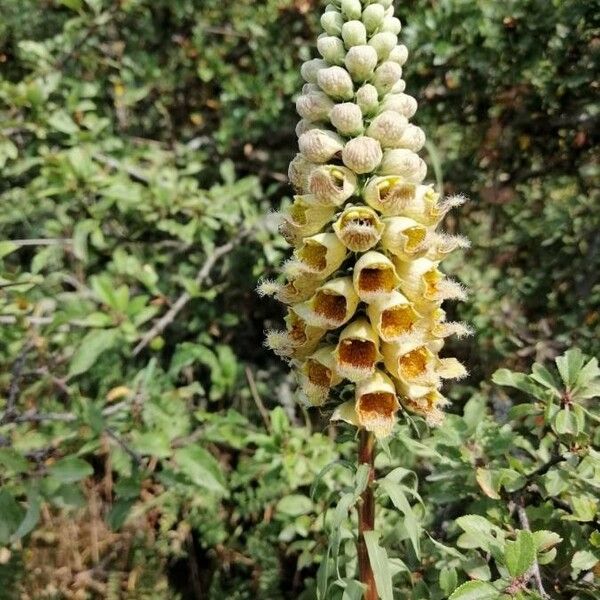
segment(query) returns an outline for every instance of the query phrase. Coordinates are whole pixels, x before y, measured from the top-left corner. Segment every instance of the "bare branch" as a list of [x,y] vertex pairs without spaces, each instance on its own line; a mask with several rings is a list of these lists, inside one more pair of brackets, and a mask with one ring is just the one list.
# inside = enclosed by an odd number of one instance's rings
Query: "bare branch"
[[[550,597],[544,589],[539,566],[537,559],[536,559],[531,569],[531,574],[536,584],[539,593],[542,598],[547,599]],[[517,504],[517,512],[520,524],[523,529],[531,532],[531,529],[524,505]]]
[[[150,343],[152,339],[163,332],[174,320],[179,313],[192,298],[191,294],[186,291],[184,291],[167,312],[154,325],[142,338],[133,351],[133,355],[136,356]],[[195,281],[196,285],[201,285],[208,276],[216,262],[222,257],[232,251],[239,241],[248,235],[250,231],[244,231],[236,238],[221,246],[216,248],[207,258],[204,264],[196,276]]]
[[265,426],[268,432],[271,432],[271,425],[269,415],[259,394],[254,377],[254,376],[250,367],[246,366],[245,371],[246,376],[252,396],[262,418],[265,424]]

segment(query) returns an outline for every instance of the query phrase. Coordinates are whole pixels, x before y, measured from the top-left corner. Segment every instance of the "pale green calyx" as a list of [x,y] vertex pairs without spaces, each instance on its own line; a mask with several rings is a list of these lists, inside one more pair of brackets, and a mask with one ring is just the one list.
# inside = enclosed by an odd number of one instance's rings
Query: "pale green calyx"
[[[285,330],[268,332],[267,343],[297,369],[301,392],[310,404],[333,408],[333,419],[344,420],[383,437],[391,433],[399,406],[423,416],[430,425],[440,424],[446,400],[439,390],[444,380],[463,377],[467,372],[457,360],[438,356],[447,336],[470,333],[463,323],[448,322],[442,304],[444,300],[465,298],[464,288],[441,272],[440,263],[450,252],[469,246],[464,238],[437,230],[447,212],[465,201],[460,195],[443,199],[431,185],[426,185],[427,165],[418,153],[425,146],[425,132],[411,121],[417,110],[417,99],[406,93],[403,72],[409,50],[397,41],[402,25],[393,13],[392,0],[331,0],[321,19],[324,32],[316,41],[320,57],[304,62],[300,71],[306,83],[295,104],[301,120],[297,127],[299,152],[289,165],[289,178],[297,193],[291,206],[281,213],[280,232],[294,248],[293,257],[284,265],[284,282],[264,281],[258,291],[274,296],[289,306]],[[339,403],[341,388],[354,385],[354,400]]]

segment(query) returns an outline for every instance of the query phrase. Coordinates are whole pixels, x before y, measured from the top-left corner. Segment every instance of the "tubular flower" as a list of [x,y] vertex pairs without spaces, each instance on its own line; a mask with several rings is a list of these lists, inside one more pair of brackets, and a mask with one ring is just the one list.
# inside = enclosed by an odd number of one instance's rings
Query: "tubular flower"
[[360,317],[342,330],[335,352],[336,370],[343,377],[354,382],[364,379],[374,373],[376,363],[380,361],[379,344],[378,336],[366,319]]
[[335,346],[328,345],[322,347],[314,353],[302,364],[299,370],[300,376],[300,386],[303,393],[306,398],[311,405],[316,406],[323,404],[326,400],[332,387],[340,383],[341,379],[335,370],[334,359],[334,354]]
[[368,207],[351,205],[347,207],[333,225],[333,229],[340,240],[348,249],[354,252],[364,252],[375,246],[381,237],[385,227],[383,222],[375,211]]
[[[418,152],[425,146],[425,132],[411,121],[418,109],[416,98],[406,93],[403,73],[409,50],[397,41],[402,27],[394,12],[391,0],[330,0],[321,21],[323,32],[317,41],[318,57],[306,62],[300,70],[305,83],[295,105],[301,118],[297,128],[299,152],[291,162],[288,173],[296,193],[293,204],[282,213],[280,231],[293,248],[293,257],[284,265],[282,281],[263,281],[258,289],[288,305],[285,330],[267,332],[267,344],[298,369],[300,391],[311,405],[332,408],[332,418],[346,421],[382,437],[391,434],[400,406],[423,417],[430,426],[441,423],[446,400],[439,390],[444,380],[464,377],[467,371],[456,359],[439,357],[447,337],[470,334],[468,326],[447,320],[441,303],[449,299],[462,299],[466,295],[461,285],[445,277],[439,263],[455,250],[469,247],[465,238],[437,231],[448,211],[464,202],[463,196],[442,198],[432,185],[424,183],[428,168]],[[347,386],[354,386],[354,401],[337,402]]]

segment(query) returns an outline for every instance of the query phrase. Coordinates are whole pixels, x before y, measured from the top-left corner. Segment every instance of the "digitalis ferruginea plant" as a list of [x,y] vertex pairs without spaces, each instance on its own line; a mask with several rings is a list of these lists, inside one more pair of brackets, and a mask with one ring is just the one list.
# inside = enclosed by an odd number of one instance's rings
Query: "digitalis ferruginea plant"
[[[441,391],[443,380],[463,377],[467,371],[456,359],[439,357],[447,336],[468,334],[468,328],[462,323],[448,322],[441,304],[446,300],[465,298],[462,286],[448,278],[440,268],[441,261],[454,251],[469,246],[464,238],[440,232],[440,225],[448,211],[464,203],[461,196],[442,198],[434,186],[425,182],[428,167],[418,153],[425,145],[425,132],[412,122],[418,102],[404,91],[403,68],[409,54],[405,46],[397,42],[401,27],[389,0],[331,0],[320,21],[324,30],[316,42],[320,57],[306,62],[300,70],[306,83],[295,105],[301,118],[297,128],[299,152],[290,164],[289,179],[295,191],[294,202],[281,216],[280,232],[293,248],[292,256],[284,266],[282,282],[264,281],[259,289],[288,305],[285,330],[267,332],[267,345],[294,366],[304,398],[313,406],[332,406],[332,419],[347,421],[381,438],[392,432],[400,407],[422,416],[432,426],[440,424],[447,401]],[[353,386],[353,400],[337,401],[344,386]]]

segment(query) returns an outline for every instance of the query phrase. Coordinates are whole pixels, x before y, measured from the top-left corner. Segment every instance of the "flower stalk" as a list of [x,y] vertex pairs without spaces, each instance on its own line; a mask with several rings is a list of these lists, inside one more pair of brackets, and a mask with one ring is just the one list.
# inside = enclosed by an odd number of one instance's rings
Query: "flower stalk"
[[373,570],[369,559],[368,552],[364,536],[365,532],[375,530],[375,504],[373,487],[375,476],[374,466],[375,448],[375,437],[373,433],[362,429],[359,434],[359,442],[358,459],[359,465],[367,465],[369,472],[367,485],[360,498],[358,512],[359,526],[358,549],[358,558],[360,581],[365,586],[364,600],[377,600],[378,597]]

